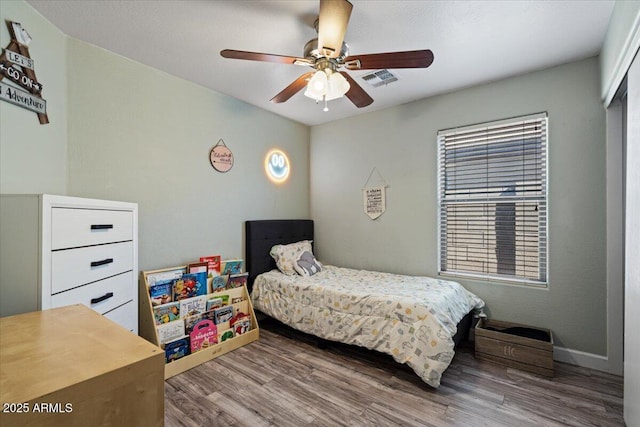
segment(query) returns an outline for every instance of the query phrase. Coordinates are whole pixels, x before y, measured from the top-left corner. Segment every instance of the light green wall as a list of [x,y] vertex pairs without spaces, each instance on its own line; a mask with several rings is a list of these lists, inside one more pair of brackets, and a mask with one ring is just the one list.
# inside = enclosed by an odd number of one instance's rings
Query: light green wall
[[[69,103],[69,195],[138,202],[139,206],[140,249],[139,262],[141,270],[174,266],[194,260],[203,255],[219,254],[226,258],[243,257],[243,222],[248,219],[307,218],[309,214],[309,178],[308,169],[309,127],[302,125],[77,40],[70,38],[68,51]],[[284,149],[289,155],[293,171],[288,182],[280,186],[271,183],[264,175],[264,157],[273,146]],[[209,151],[221,137],[234,154],[235,164],[228,173],[217,173],[209,164]]]
[[[413,274],[437,275],[437,130],[545,111],[549,113],[549,287],[545,290],[484,282],[461,280],[463,284],[486,301],[490,314],[494,318],[552,328],[558,346],[600,355],[606,354],[605,114],[600,101],[600,77],[597,57],[549,69],[330,123],[313,127],[311,131],[311,216],[316,222],[316,242],[319,259],[331,264]],[[377,168],[387,183],[387,211],[374,222],[363,213],[361,189],[373,167]]]
[[[139,202],[139,265],[141,269],[168,267],[191,261],[202,255],[219,254],[226,258],[243,256],[243,221],[247,219],[309,217],[309,177],[308,170],[309,128],[281,117],[66,36],[22,0],[0,0],[0,44],[5,48],[10,39],[3,20],[20,21],[33,38],[30,51],[38,78],[44,85],[43,96],[48,102],[49,124],[40,126],[36,114],[0,101],[0,189],[2,193],[46,193]],[[263,174],[263,158],[272,146],[289,152],[293,174],[288,182],[279,186],[270,183]],[[222,137],[235,156],[235,166],[225,175],[214,171],[208,161],[209,150]]]
[[67,89],[66,70],[66,36],[23,1],[0,0],[0,47],[5,48],[11,41],[5,20],[20,22],[29,33],[33,40],[29,47],[29,53],[35,64],[35,71],[38,81],[43,84],[42,96],[47,102],[47,111],[50,124],[41,125],[35,113],[0,100],[0,193],[44,193],[65,194],[67,183],[67,126],[66,93]]

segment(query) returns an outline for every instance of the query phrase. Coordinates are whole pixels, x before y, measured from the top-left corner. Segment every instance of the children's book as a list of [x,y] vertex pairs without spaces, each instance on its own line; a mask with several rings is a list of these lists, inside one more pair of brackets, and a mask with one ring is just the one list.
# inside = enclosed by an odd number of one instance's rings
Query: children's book
[[217,344],[218,338],[217,327],[211,320],[205,319],[206,320],[201,320],[194,324],[192,331],[190,333],[190,343],[191,352],[193,353]]
[[220,342],[222,342],[226,341],[226,340],[234,337],[234,334],[232,329],[227,329],[229,330],[226,330],[220,334]]
[[185,356],[189,354],[190,347],[189,342],[189,338],[185,336],[172,341],[165,344],[165,359],[166,363],[169,363],[180,358]]
[[207,300],[208,296],[204,295],[194,297],[180,300],[178,303],[180,306],[180,316],[184,318],[198,314],[202,313],[206,310]]
[[173,294],[176,301],[200,295],[207,295],[206,273],[202,272],[201,273],[187,274],[183,274],[181,279],[176,280],[173,285]]
[[223,276],[233,274],[237,274],[242,273],[243,265],[243,259],[231,259],[229,260],[225,260],[221,261],[221,269],[220,274]]
[[164,344],[177,339],[185,335],[185,323],[181,320],[171,322],[158,325],[157,324],[157,328],[160,344]]
[[149,291],[151,302],[153,306],[165,304],[173,301],[173,291],[174,283],[175,279],[171,279],[167,280],[160,280],[155,282],[149,286]]
[[230,325],[234,333],[234,337],[245,333],[249,331],[251,327],[251,322],[250,317],[247,313],[238,312],[230,321]]
[[185,273],[185,269],[175,269],[177,270],[172,270],[155,273],[151,273],[146,275],[147,282],[149,286],[153,285],[159,282],[169,281],[174,279],[178,279]]
[[224,306],[229,305],[229,295],[223,294],[221,294],[214,297],[209,296],[209,299],[207,300],[206,311],[210,311]]
[[196,273],[203,272],[207,273],[208,271],[208,263],[203,261],[200,262],[188,264],[187,269],[187,273]]
[[211,298],[206,301],[206,311],[208,311],[222,307],[223,303],[223,302],[222,298],[216,297],[212,298]]
[[214,256],[210,256],[200,257],[200,262],[208,262],[208,277],[211,277],[220,275],[220,264],[221,258],[218,254]]
[[212,293],[224,291],[226,287],[226,285],[225,280],[226,276],[215,276],[212,278],[211,287],[211,291]]
[[214,319],[213,319],[215,324],[220,324],[228,321],[232,319],[233,315],[233,306],[225,306],[218,309],[213,310]]
[[170,303],[154,306],[153,308],[155,323],[157,325],[170,322],[176,320],[180,318],[181,307],[179,302],[170,302]]
[[244,272],[246,273],[233,274],[229,275],[226,286],[227,289],[237,288],[247,284],[248,278],[248,273]]
[[184,319],[185,327],[185,332],[188,336],[192,332],[195,324],[202,320],[211,320],[213,323],[214,317],[214,310],[206,311],[202,313],[191,316]]

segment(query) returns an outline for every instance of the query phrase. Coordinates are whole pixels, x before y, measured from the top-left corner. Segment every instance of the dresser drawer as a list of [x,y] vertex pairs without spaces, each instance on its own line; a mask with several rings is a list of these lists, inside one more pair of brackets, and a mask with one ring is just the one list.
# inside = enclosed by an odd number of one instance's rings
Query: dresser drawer
[[133,242],[118,243],[57,251],[52,252],[51,265],[51,295],[56,294],[60,292],[132,270],[134,254],[133,254]]
[[51,308],[66,306],[76,304],[82,304],[102,314],[107,312],[134,299],[134,290],[133,271],[125,273],[54,295],[51,299]]
[[105,317],[119,324],[130,331],[134,332],[136,335],[138,332],[138,320],[137,307],[133,301],[126,304],[104,314]]
[[89,209],[65,208],[52,208],[51,240],[52,250],[53,250],[132,240],[133,236],[133,212],[129,211]]

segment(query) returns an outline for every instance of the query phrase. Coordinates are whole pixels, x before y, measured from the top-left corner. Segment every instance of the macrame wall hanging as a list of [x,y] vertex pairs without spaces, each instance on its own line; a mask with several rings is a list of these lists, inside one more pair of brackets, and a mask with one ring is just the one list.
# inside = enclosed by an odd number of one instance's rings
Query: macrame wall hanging
[[[386,189],[388,186],[386,182],[380,173],[377,168],[373,167],[365,184],[363,190],[363,206],[365,214],[374,220],[381,216],[386,211]],[[379,181],[382,185],[371,186],[370,182],[375,171],[379,177]]]

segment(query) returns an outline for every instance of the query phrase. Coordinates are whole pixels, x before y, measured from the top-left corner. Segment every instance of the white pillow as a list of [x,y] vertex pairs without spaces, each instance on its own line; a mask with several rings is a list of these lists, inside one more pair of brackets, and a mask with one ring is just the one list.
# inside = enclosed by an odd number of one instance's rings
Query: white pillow
[[274,259],[279,270],[286,275],[295,275],[296,273],[305,276],[311,275],[321,270],[321,266],[313,256],[311,241],[306,240],[286,245],[274,245],[271,249],[270,254]]

